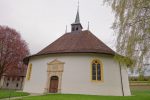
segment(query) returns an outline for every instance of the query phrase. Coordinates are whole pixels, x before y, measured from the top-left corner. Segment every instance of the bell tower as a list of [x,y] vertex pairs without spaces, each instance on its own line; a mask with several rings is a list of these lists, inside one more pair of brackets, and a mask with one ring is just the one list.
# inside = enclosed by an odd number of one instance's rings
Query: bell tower
[[78,31],[82,31],[83,28],[80,22],[79,11],[79,4],[78,2],[78,7],[76,16],[75,21],[75,22],[71,24],[71,32]]

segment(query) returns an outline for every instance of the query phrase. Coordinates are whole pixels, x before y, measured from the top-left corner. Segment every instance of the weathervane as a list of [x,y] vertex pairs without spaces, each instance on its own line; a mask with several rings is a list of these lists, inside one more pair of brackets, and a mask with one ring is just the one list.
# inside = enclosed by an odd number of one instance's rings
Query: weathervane
[[79,11],[79,0],[78,1],[78,7],[77,7]]
[[88,20],[88,25],[87,30],[89,30],[89,22]]
[[66,27],[65,33],[67,33],[67,24]]

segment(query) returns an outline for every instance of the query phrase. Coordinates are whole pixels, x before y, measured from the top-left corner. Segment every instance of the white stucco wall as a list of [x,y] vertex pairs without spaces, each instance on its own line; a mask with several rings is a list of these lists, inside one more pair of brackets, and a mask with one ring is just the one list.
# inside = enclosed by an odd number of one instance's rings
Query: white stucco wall
[[[3,76],[3,81],[2,88],[5,89],[11,89],[22,90],[23,89],[23,85],[24,77],[19,77],[19,79],[18,81],[18,77],[13,77]],[[8,79],[9,77],[9,81]],[[17,85],[18,83],[18,87]]]
[[1,89],[4,83],[4,76],[2,76],[0,80],[0,87]]
[[[119,65],[118,63],[114,61],[112,56],[96,54],[59,54],[59,55],[54,54],[52,55],[43,56],[33,57],[31,58],[29,63],[32,63],[32,70],[31,79],[27,81],[26,79],[24,89],[25,92],[38,93],[43,93],[46,86],[47,78],[47,64],[55,59],[57,59],[65,63],[64,66],[64,71],[62,77],[61,93],[65,93],[82,94],[104,95],[122,95],[122,90],[121,86],[120,73]],[[91,63],[95,58],[98,59],[100,59],[103,64],[103,73],[104,78],[103,82],[92,82],[91,79]],[[126,95],[130,95],[127,72],[126,73],[126,68],[122,68],[124,91],[125,91],[124,94]]]
[[126,96],[130,96],[131,94],[129,87],[128,75],[128,71],[127,67],[122,65],[121,68],[123,70],[121,70],[123,81],[123,87],[124,93]]

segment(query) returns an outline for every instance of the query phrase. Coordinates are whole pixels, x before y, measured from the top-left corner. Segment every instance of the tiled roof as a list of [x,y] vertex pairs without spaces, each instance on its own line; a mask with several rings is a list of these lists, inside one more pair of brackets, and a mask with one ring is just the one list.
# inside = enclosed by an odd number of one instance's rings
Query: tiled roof
[[89,31],[87,30],[84,31],[76,31],[68,33],[66,33],[55,41],[42,50],[38,53],[36,55],[54,54],[61,53],[96,53],[109,54],[113,55],[116,53],[106,45],[94,35]]

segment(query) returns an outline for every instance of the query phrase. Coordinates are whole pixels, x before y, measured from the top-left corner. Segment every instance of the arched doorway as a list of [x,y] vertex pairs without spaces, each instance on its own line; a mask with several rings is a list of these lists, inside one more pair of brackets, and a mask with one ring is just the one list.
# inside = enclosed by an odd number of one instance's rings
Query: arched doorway
[[50,85],[49,92],[52,93],[57,93],[58,91],[58,84],[59,80],[58,82],[58,76],[52,76],[50,80]]

